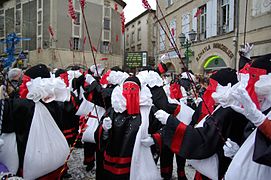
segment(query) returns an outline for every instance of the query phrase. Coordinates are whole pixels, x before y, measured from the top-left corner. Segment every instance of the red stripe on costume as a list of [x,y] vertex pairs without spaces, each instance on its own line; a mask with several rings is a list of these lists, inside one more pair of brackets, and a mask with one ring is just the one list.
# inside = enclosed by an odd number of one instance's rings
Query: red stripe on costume
[[267,119],[259,126],[259,129],[265,136],[271,140],[271,121]]
[[104,152],[104,160],[105,160],[111,163],[124,164],[132,163],[131,162],[131,157],[113,157],[106,154],[106,152]]
[[70,133],[74,131],[75,129],[76,128],[72,128],[70,129],[64,130],[63,133],[65,134],[66,133]]
[[74,96],[71,96],[71,99],[72,103],[76,109],[79,109],[79,107],[76,102]]
[[84,163],[87,163],[95,161],[95,156],[91,156],[89,157],[85,157],[84,159]]
[[178,105],[173,114],[175,117],[178,115],[181,109],[181,107],[182,106]]
[[88,101],[92,101],[93,97],[93,92],[90,92],[87,98]]
[[197,170],[195,174],[194,180],[202,180],[202,176]]
[[161,167],[161,171],[160,169],[161,173],[172,173],[173,169],[173,166],[168,166],[170,167]]
[[171,147],[172,152],[177,153],[179,152],[181,144],[182,144],[185,131],[187,126],[183,123],[181,122],[176,129],[172,140]]
[[75,137],[75,134],[68,134],[70,135],[65,135],[66,140],[67,139]]
[[162,146],[162,142],[161,135],[158,133],[154,133],[156,134],[152,134],[152,136],[157,144],[159,145],[160,153],[161,151]]
[[104,164],[104,169],[111,172],[111,173],[119,175],[126,174],[130,173],[130,168],[118,168],[114,167]]
[[180,170],[179,172],[178,170],[178,176],[180,177],[184,177],[185,175],[185,171],[184,170]]

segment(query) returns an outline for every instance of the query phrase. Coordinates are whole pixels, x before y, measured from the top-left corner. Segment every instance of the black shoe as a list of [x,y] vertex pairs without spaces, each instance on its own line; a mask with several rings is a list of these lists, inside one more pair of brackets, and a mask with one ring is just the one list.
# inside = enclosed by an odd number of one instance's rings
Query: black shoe
[[94,168],[95,164],[93,163],[89,164],[88,164],[86,168],[87,173],[88,172],[92,170]]
[[67,178],[67,179],[72,177],[72,175],[67,172],[63,175],[62,179],[63,178]]

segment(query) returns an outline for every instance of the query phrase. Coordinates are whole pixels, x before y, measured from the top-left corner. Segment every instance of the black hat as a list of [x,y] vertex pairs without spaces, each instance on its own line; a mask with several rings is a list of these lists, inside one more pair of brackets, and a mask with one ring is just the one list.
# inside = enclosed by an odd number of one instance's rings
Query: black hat
[[28,76],[32,79],[34,79],[38,77],[44,78],[48,78],[52,77],[50,75],[50,73],[46,65],[42,64],[37,64],[39,65],[36,65],[27,70],[24,74]]
[[264,69],[267,71],[267,74],[271,72],[271,53],[269,54],[267,54],[260,57],[256,59],[252,62],[251,67],[257,68]]
[[210,78],[211,78],[217,81],[220,85],[225,86],[227,86],[228,83],[232,83],[230,84],[233,85],[237,83],[238,81],[237,77],[236,70],[235,70],[231,68],[224,68],[219,70],[215,73],[210,76]]
[[112,71],[119,71],[124,72],[119,66],[115,66],[109,69]]
[[130,81],[134,82],[139,85],[140,89],[141,88],[141,84],[139,79],[135,76],[131,76],[127,78],[124,82]]
[[240,56],[239,63],[239,70],[243,69],[243,68],[248,62],[249,64],[253,61],[252,60],[247,58],[243,56]]
[[76,70],[80,70],[80,67],[77,65],[73,65],[71,68],[71,70],[76,71]]
[[148,65],[149,66],[143,66],[140,71],[154,71],[154,68],[153,67]]
[[57,69],[55,73],[55,77],[59,77],[61,73],[62,74],[66,72],[66,70],[62,69]]

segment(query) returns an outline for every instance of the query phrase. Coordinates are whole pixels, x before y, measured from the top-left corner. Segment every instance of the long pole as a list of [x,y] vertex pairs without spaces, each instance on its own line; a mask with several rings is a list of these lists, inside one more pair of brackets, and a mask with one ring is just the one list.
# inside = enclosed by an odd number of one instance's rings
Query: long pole
[[244,42],[243,42],[245,46],[246,40],[246,36],[247,22],[247,18],[248,4],[248,0],[246,0],[246,4],[245,13],[245,18],[244,31]]

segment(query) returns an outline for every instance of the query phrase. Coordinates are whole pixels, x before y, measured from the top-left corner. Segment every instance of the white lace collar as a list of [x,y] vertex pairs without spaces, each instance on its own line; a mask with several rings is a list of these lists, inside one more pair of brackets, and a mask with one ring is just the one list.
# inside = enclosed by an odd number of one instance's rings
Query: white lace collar
[[111,71],[108,77],[107,78],[108,84],[119,85],[123,83],[125,79],[126,79],[130,76],[125,72],[117,71]]
[[144,71],[139,72],[137,76],[142,84],[144,84],[150,86],[152,89],[155,85],[156,86],[160,87],[163,86],[163,81],[159,74],[156,72],[151,70],[151,71],[146,70]]
[[32,79],[28,82],[26,84],[28,91],[26,98],[35,101],[33,102],[37,102],[40,100],[45,101],[43,102],[48,103],[54,101],[68,101],[70,98],[70,93],[64,82],[58,78],[43,78],[37,77],[39,78]]

